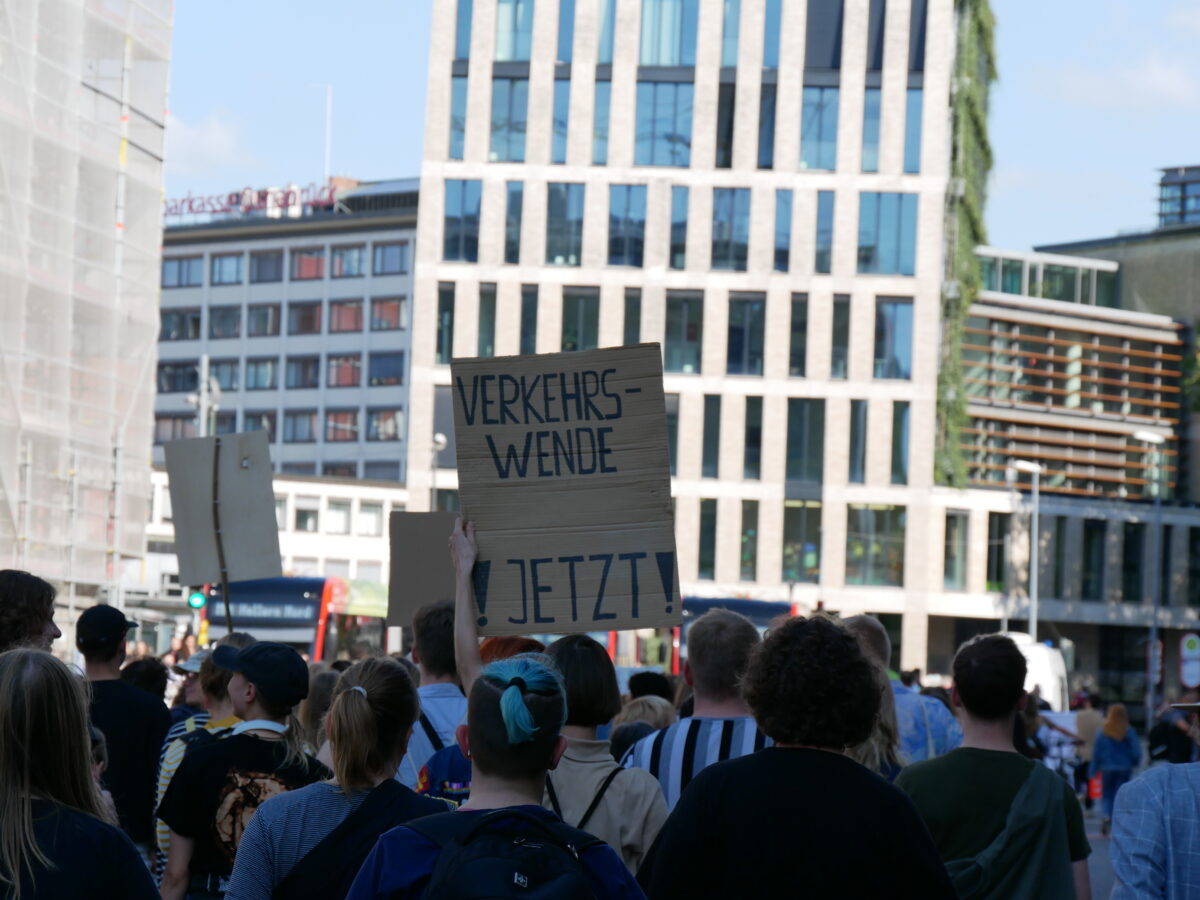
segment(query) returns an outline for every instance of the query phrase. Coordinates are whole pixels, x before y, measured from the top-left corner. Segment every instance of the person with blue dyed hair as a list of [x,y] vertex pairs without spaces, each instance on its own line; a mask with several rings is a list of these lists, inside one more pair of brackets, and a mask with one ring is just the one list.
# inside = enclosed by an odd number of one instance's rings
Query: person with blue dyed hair
[[468,702],[467,724],[459,726],[455,737],[464,755],[473,762],[473,779],[469,800],[459,810],[414,821],[385,833],[366,859],[346,900],[473,896],[640,898],[645,896],[614,850],[594,837],[564,824],[541,804],[548,771],[556,766],[567,745],[560,733],[568,715],[562,679],[548,658],[539,654],[523,654],[481,666],[471,576],[477,553],[474,525],[458,519],[449,543],[456,573],[456,660]]

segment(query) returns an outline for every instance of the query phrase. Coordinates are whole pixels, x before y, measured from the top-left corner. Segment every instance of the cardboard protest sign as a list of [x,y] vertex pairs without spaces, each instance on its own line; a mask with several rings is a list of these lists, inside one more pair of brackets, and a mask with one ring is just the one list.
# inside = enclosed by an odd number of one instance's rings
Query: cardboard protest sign
[[451,361],[460,500],[464,516],[476,523],[480,554],[474,575],[479,628],[482,634],[562,633],[678,625],[681,617],[670,484],[660,348],[656,343],[590,351]]
[[[282,575],[268,439],[265,431],[169,442],[164,446],[167,466],[181,584],[192,585],[222,582],[219,550],[223,550],[226,572],[229,582],[275,577]],[[218,461],[215,476],[217,502],[214,520],[214,455]]]
[[424,605],[455,598],[455,578],[447,542],[458,514],[445,512],[419,512],[393,511],[390,516],[390,575],[388,601],[388,625],[410,627],[414,611]]

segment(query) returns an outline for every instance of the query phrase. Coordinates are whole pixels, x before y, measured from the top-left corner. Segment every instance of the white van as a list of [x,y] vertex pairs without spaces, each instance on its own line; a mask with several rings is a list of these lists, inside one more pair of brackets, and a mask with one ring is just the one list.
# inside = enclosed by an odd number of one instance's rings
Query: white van
[[1027,673],[1025,689],[1030,692],[1037,686],[1041,698],[1049,703],[1053,712],[1069,712],[1069,691],[1065,660],[1060,649],[1041,643],[1034,643],[1029,634],[1017,632],[1005,632],[1006,636],[1013,640],[1021,651],[1027,661]]

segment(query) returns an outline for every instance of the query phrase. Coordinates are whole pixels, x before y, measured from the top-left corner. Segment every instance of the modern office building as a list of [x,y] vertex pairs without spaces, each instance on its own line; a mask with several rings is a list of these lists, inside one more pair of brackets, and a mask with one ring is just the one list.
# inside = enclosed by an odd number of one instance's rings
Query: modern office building
[[59,587],[61,623],[68,629],[78,608],[106,595],[118,604],[121,559],[141,556],[150,489],[150,454],[160,254],[163,141],[173,4],[168,0],[132,0],[118,4],[85,3],[81,0],[32,0],[6,6],[0,35],[0,281],[0,568],[17,566],[47,578]]
[[[227,197],[167,201],[168,214],[190,215],[197,208],[203,221],[168,226],[164,235],[161,320],[154,444],[197,435],[200,371],[206,361],[218,408],[208,418],[207,433],[264,430],[270,434],[272,459],[280,473],[403,482],[412,263],[417,209],[416,180],[367,183],[339,180],[326,188],[235,192]],[[155,463],[163,463],[162,446],[155,446]]]

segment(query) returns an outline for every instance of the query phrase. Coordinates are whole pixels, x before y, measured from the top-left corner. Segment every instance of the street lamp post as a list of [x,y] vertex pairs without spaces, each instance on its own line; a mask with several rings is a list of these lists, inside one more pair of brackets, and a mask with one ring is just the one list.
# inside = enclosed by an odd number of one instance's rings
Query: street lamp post
[[1031,519],[1029,587],[1030,599],[1029,634],[1035,645],[1038,639],[1040,550],[1039,529],[1040,497],[1040,478],[1043,468],[1040,464],[1025,460],[1015,460],[1009,468],[1032,475],[1032,512]]
[[[1158,665],[1158,618],[1161,599],[1161,577],[1152,577],[1151,582],[1151,617],[1147,655],[1147,678],[1144,702],[1147,732],[1152,727],[1155,707],[1155,687]],[[1161,564],[1161,552],[1163,525],[1162,494],[1166,486],[1165,471],[1161,449],[1156,449],[1154,506],[1155,520],[1153,550],[1150,555],[1152,572]],[[1167,440],[1162,434],[1146,430],[1138,430],[1131,435],[1133,439],[1156,448],[1160,448]]]
[[448,441],[447,436],[440,432],[436,432],[433,437],[431,448],[431,465],[430,469],[431,481],[431,511],[437,512],[437,486],[436,482],[438,465],[437,466],[438,454],[448,446]]

